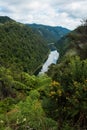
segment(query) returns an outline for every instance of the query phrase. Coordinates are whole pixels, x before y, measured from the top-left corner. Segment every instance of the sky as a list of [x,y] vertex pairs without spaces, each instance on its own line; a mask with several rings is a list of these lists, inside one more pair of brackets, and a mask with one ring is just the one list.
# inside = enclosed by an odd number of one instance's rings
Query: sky
[[79,26],[81,23],[82,19],[83,19],[87,18],[87,0],[0,0],[0,16],[8,16],[13,19],[19,22],[24,23],[34,23],[47,25],[56,26],[61,26],[72,30]]

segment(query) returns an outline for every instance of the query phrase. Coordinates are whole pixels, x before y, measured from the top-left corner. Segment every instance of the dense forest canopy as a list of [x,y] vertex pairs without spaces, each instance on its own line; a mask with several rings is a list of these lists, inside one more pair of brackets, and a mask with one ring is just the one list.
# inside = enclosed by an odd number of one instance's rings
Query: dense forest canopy
[[38,34],[34,33],[30,27],[26,27],[24,24],[18,23],[11,19],[7,17],[0,17],[0,23],[1,21],[0,28],[0,65],[5,67],[8,68],[10,67],[13,68],[19,69],[28,72],[32,74],[36,69],[37,68],[42,64],[44,60],[47,56],[46,56],[48,52],[48,48],[44,39]]

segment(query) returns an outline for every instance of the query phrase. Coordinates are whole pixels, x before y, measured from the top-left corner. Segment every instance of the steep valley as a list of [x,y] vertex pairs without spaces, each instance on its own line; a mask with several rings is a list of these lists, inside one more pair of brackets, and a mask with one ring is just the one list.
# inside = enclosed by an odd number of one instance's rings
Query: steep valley
[[[87,70],[87,19],[84,24],[80,26],[73,31],[70,31],[61,27],[60,29],[47,26],[34,24],[32,25],[27,25],[17,22],[6,16],[1,16],[0,19],[0,130],[87,130]],[[41,72],[42,74],[35,76],[34,74],[38,68],[42,66],[47,57],[49,58],[46,62],[45,67],[42,68]],[[57,61],[58,55],[59,57],[58,63]],[[61,33],[58,34],[57,30]],[[51,65],[49,67],[49,61]]]

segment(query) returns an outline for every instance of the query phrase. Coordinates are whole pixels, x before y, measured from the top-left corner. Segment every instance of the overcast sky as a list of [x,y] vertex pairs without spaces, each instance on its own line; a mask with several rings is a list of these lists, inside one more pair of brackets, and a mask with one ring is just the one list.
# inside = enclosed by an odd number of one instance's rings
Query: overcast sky
[[79,24],[80,26],[80,22],[83,18],[87,18],[87,0],[0,0],[0,16],[8,16],[15,20],[19,22],[26,23],[35,23],[48,25],[57,26],[62,26],[71,29],[75,29]]

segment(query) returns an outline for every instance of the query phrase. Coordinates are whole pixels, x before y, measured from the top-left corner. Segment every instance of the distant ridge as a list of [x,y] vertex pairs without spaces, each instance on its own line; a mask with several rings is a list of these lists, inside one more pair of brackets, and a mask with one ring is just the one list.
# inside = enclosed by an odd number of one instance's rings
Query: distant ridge
[[28,26],[32,27],[33,30],[38,32],[41,36],[43,36],[45,40],[49,43],[52,42],[56,42],[57,41],[62,37],[70,32],[70,30],[66,28],[64,28],[60,26],[53,26],[55,27],[51,26],[39,24],[34,24],[36,23],[32,24],[25,24]]

